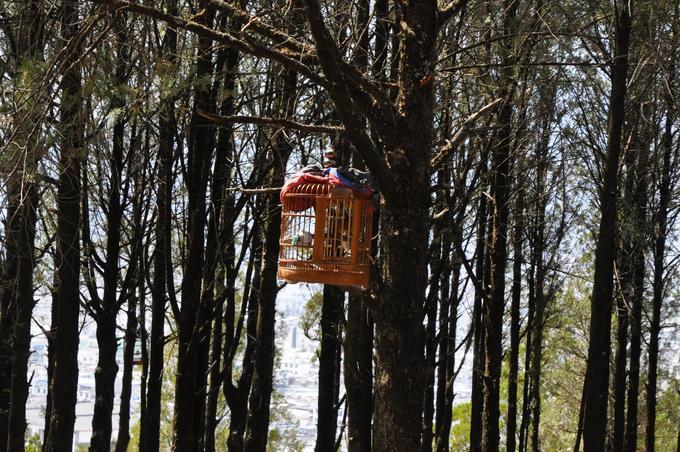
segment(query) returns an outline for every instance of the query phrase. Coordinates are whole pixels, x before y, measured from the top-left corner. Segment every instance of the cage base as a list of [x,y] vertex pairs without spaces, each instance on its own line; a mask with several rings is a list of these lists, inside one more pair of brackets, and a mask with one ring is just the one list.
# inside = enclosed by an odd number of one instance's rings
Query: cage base
[[313,270],[307,269],[298,269],[279,267],[278,278],[291,283],[312,283],[325,284],[337,286],[354,287],[367,288],[369,283],[369,276],[368,271],[364,272],[346,272],[334,270],[327,270],[317,269]]

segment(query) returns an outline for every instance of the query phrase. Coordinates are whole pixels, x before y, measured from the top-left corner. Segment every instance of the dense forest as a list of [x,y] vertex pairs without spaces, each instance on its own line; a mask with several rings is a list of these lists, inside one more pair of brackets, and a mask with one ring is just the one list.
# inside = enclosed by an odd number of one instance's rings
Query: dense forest
[[[0,13],[0,451],[134,450],[219,451],[496,451],[501,450],[680,451],[680,113],[680,3],[676,0],[121,0],[1,0]],[[281,220],[280,186],[301,167],[319,161],[331,145],[344,165],[369,170],[380,191],[368,288],[310,285],[305,317],[317,340],[318,384],[315,444],[302,444],[293,423],[276,421],[288,414],[277,388],[279,330],[278,304],[290,284],[278,278]],[[97,356],[90,438],[74,438],[79,398],[79,346],[85,324],[96,329]],[[46,379],[40,428],[28,427],[27,405],[34,381],[32,341],[47,340]],[[455,381],[470,379],[470,397],[454,392]],[[46,322],[34,314],[41,303],[52,311]]]

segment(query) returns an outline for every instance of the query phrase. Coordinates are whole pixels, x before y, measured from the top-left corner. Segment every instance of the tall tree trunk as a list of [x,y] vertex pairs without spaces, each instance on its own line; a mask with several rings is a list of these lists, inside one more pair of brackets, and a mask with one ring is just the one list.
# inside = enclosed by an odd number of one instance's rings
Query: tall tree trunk
[[[348,293],[346,329],[342,346],[343,373],[346,398],[346,409],[347,447],[349,452],[371,452],[371,431],[373,404],[372,398],[373,392],[373,321],[368,308],[371,299],[366,293],[360,294]],[[357,50],[354,56],[356,67],[369,69],[369,58],[370,34],[368,30],[371,18],[369,0],[361,0],[356,4],[357,30],[359,34],[357,41]],[[387,35],[385,18],[387,6],[387,1],[379,0],[375,3],[374,11],[377,18],[375,38],[376,55],[372,69],[376,76],[384,80]],[[364,168],[365,164],[356,149],[352,156],[354,167]],[[379,222],[377,211],[373,217],[372,236],[377,237]],[[372,251],[374,259],[377,252],[377,240],[374,238]]]
[[[149,341],[149,360],[148,383],[146,398],[146,412],[142,422],[143,428],[140,434],[140,450],[158,452],[160,439],[161,397],[164,361],[165,329],[167,293],[167,280],[172,277],[171,253],[171,196],[173,183],[173,154],[176,123],[175,117],[174,94],[162,93],[162,97],[159,110],[158,167],[158,187],[156,195],[156,216],[155,245],[153,255],[153,276],[151,286],[151,329]],[[174,74],[177,48],[177,30],[169,25],[164,36],[162,53],[168,64],[170,76]],[[168,14],[177,15],[177,0],[166,0],[166,7]]]
[[[511,39],[501,47],[501,58],[505,66],[501,71],[501,96],[504,100],[499,109],[497,119],[500,128],[492,149],[492,183],[491,190],[493,201],[492,214],[491,261],[490,297],[484,308],[483,313],[485,332],[484,343],[486,360],[483,385],[484,402],[482,422],[482,449],[486,451],[495,451],[499,448],[500,388],[502,357],[502,327],[505,302],[505,273],[507,261],[507,239],[510,191],[510,181],[513,102],[515,88],[514,73],[514,53]],[[504,0],[503,5],[504,18],[503,28],[505,35],[510,35],[514,31],[518,1]]]
[[[52,290],[51,322],[51,326],[48,334],[46,334],[48,342],[48,355],[47,376],[48,386],[45,404],[44,425],[43,441],[41,450],[45,452],[49,433],[50,420],[52,409],[52,388],[49,383],[52,379],[54,367],[54,356],[56,329],[58,322],[57,318],[58,304],[56,293]],[[56,281],[54,287],[57,287]],[[56,256],[56,249],[54,254]]]
[[[257,303],[259,288],[259,270],[262,262],[262,244],[259,224],[260,216],[256,215],[253,233],[254,237],[246,270],[242,304],[240,316],[246,319],[246,342],[241,373],[236,386],[232,380],[233,359],[240,335],[236,333],[230,334],[225,334],[224,381],[223,392],[231,413],[229,424],[229,436],[226,444],[229,452],[239,452],[243,451],[244,437],[246,429],[248,398],[252,382],[253,360],[257,330],[257,322],[258,314]],[[225,311],[225,331],[230,331],[234,322],[235,307],[228,303]]]
[[522,283],[522,272],[524,221],[524,192],[521,181],[517,180],[516,185],[518,192],[515,208],[515,223],[513,235],[513,278],[511,308],[510,341],[508,387],[508,402],[506,440],[506,448],[508,452],[514,452],[516,447],[517,407],[517,386],[520,333],[520,311]]
[[534,323],[535,311],[535,283],[536,263],[532,253],[528,278],[528,285],[529,293],[528,297],[527,318],[524,361],[525,375],[523,386],[522,405],[522,413],[519,434],[518,450],[522,452],[526,451],[528,442],[529,425],[531,420],[531,408],[530,404],[531,388],[531,379],[527,377],[527,371],[531,368],[532,346],[532,332]]
[[661,141],[662,157],[659,191],[659,203],[657,208],[653,255],[652,312],[650,327],[648,353],[648,366],[646,386],[646,413],[645,436],[645,451],[650,452],[655,451],[658,365],[660,323],[661,319],[661,308],[663,304],[664,296],[666,266],[665,261],[667,235],[669,224],[669,210],[672,197],[672,182],[674,154],[672,141],[673,135],[673,125],[676,118],[676,110],[675,101],[672,93],[675,86],[675,63],[670,63],[668,84],[670,88],[665,97],[665,107],[666,121]]
[[13,39],[11,48],[15,60],[7,62],[12,65],[13,79],[6,89],[11,96],[11,131],[3,147],[3,161],[0,165],[0,174],[5,177],[6,187],[7,216],[5,222],[6,262],[0,284],[3,288],[0,316],[0,449],[23,452],[26,427],[26,403],[29,389],[28,372],[28,360],[30,353],[30,329],[34,305],[33,292],[33,277],[35,265],[34,246],[36,231],[38,196],[37,176],[41,128],[40,108],[35,105],[36,100],[44,96],[36,90],[42,90],[42,86],[32,87],[30,82],[41,75],[33,72],[43,58],[43,41],[44,15],[42,2],[33,0],[18,2],[15,6],[15,17],[8,29]]
[[[52,398],[49,430],[45,450],[52,452],[71,450],[75,420],[76,397],[78,384],[79,305],[80,243],[81,162],[84,142],[84,121],[81,103],[81,77],[78,52],[74,51],[71,63],[62,83],[63,96],[71,101],[62,104],[60,108],[63,139],[59,165],[60,171],[57,201],[57,249],[55,262],[58,284],[54,290],[58,301],[56,333],[54,340],[54,368],[50,382]],[[79,18],[75,3],[64,1],[61,9],[63,19],[61,33],[67,43],[77,34]]]
[[[35,155],[28,155],[26,160],[34,162],[28,166],[28,171],[20,171],[21,180],[18,184],[18,190],[12,195],[22,198],[14,218],[10,220],[11,240],[16,240],[17,260],[17,272],[15,281],[12,316],[14,321],[12,336],[12,365],[9,420],[9,431],[7,451],[24,451],[26,425],[26,404],[29,390],[28,369],[31,336],[30,331],[33,308],[35,304],[33,296],[33,276],[35,265],[34,249],[36,218],[38,199],[37,187],[34,181]],[[29,144],[26,148],[26,153],[34,153],[35,149]]]
[[344,341],[344,373],[348,410],[347,444],[349,452],[369,452],[371,448],[372,381],[373,347],[373,322],[367,307],[368,300],[364,297],[350,294],[347,311],[347,328]]
[[614,395],[613,408],[614,416],[611,443],[612,450],[622,450],[625,424],[625,401],[626,379],[627,350],[628,340],[628,326],[629,314],[627,305],[631,299],[631,292],[632,284],[629,265],[627,261],[629,257],[623,257],[619,260],[620,285],[619,283],[620,290],[616,297],[616,314],[617,322],[616,345],[614,363],[615,368],[614,373]]
[[[446,216],[436,222],[433,228],[433,238],[430,248],[429,256],[431,273],[429,286],[424,309],[424,313],[426,317],[425,342],[425,357],[429,371],[426,377],[424,396],[424,409],[422,425],[422,452],[432,451],[433,441],[433,425],[435,409],[434,403],[435,395],[435,372],[437,365],[436,360],[437,341],[436,336],[438,299],[440,295],[440,284],[444,267],[443,256],[443,222]],[[437,210],[443,210],[446,206],[444,195],[440,192],[435,204]],[[444,176],[441,170],[438,179],[441,184]]]
[[[274,358],[275,307],[278,289],[276,279],[279,249],[279,237],[281,222],[281,211],[277,194],[268,196],[264,215],[265,219],[263,231],[263,256],[259,279],[257,327],[257,343],[249,403],[248,417],[246,426],[245,449],[254,452],[264,452],[266,448],[269,424]],[[281,130],[277,130],[271,152],[275,163],[267,179],[267,186],[274,187],[281,186],[284,181],[284,171],[293,147],[285,137]],[[289,69],[282,69],[279,82],[281,87],[281,92],[276,110],[286,117],[291,117],[295,110],[295,92],[297,85],[297,73]]]
[[[231,180],[233,171],[232,164],[235,154],[233,128],[229,126],[219,129],[213,184],[211,191],[213,207],[209,223],[208,236],[208,269],[206,276],[208,282],[204,291],[215,290],[217,299],[213,313],[213,328],[209,372],[209,389],[206,403],[204,447],[207,452],[215,451],[215,430],[217,426],[217,405],[223,378],[232,378],[222,374],[223,340],[223,332],[222,328],[224,321],[223,310],[225,302],[233,307],[235,300],[235,278],[232,277],[235,270],[234,222],[236,215],[233,195],[227,194],[224,190]],[[233,49],[225,49],[225,60],[223,88],[226,95],[220,108],[222,116],[229,116],[235,114],[236,77],[239,61],[239,52]],[[233,27],[240,27],[240,21],[234,21]],[[241,0],[241,7],[245,7],[245,1]],[[215,254],[209,251],[215,249]]]
[[335,451],[338,409],[338,397],[336,381],[340,373],[340,369],[338,365],[338,358],[340,354],[341,326],[344,304],[345,292],[339,288],[328,285],[324,285],[321,317],[320,321],[321,339],[319,358],[317,433],[315,452]]
[[134,289],[124,295],[127,297],[127,318],[124,339],[123,366],[122,385],[120,399],[118,435],[116,442],[116,452],[123,452],[127,450],[130,439],[130,407],[135,349],[138,338],[139,322],[137,313],[138,305],[143,306],[146,295],[145,277],[146,271],[144,256],[144,247],[143,238],[146,231],[143,215],[145,201],[144,197],[146,184],[146,168],[148,164],[150,146],[149,139],[149,130],[147,129],[145,135],[145,142],[142,162],[136,170],[133,205],[133,224],[137,226],[133,233],[128,272],[136,280],[137,294],[134,293]]
[[[186,451],[195,450],[203,435],[202,426],[197,421],[204,413],[197,412],[199,406],[201,374],[204,367],[202,358],[206,327],[204,323],[207,307],[200,302],[205,251],[206,197],[210,165],[214,144],[213,126],[201,113],[214,111],[214,99],[210,86],[205,86],[204,79],[212,76],[213,66],[212,38],[200,37],[196,53],[197,59],[195,76],[194,101],[189,137],[186,184],[188,192],[188,214],[187,249],[181,286],[181,309],[177,320],[178,328],[178,363],[175,387],[175,408],[173,426],[173,448],[178,451]],[[199,4],[204,10],[200,17],[201,24],[210,27],[214,21],[215,9],[203,0]]]
[[[114,389],[118,366],[116,359],[117,345],[116,332],[119,307],[118,292],[120,275],[119,264],[121,245],[121,223],[123,212],[121,202],[121,188],[124,165],[124,146],[126,121],[125,114],[120,114],[113,127],[113,141],[110,162],[111,180],[106,212],[107,225],[106,238],[106,263],[103,276],[104,286],[100,309],[96,309],[96,334],[99,354],[95,376],[95,394],[94,413],[92,419],[92,436],[90,444],[90,451],[107,451],[111,448],[112,416],[115,393]],[[127,55],[127,32],[125,15],[115,17],[117,60],[115,78],[117,86],[121,87],[126,83]],[[120,94],[112,101],[112,109],[125,108],[125,99]]]
[[591,303],[591,318],[589,334],[589,346],[584,389],[584,423],[583,428],[584,448],[586,452],[603,450],[605,445],[607,421],[611,319],[613,287],[613,266],[615,251],[617,204],[618,171],[621,149],[621,139],[626,100],[629,40],[630,36],[631,13],[626,2],[617,5],[615,21],[615,48],[611,74],[611,85],[607,147],[603,173],[604,180],[600,195],[601,218],[595,253],[594,276]]
[[[137,340],[137,334],[138,322],[136,310],[137,308],[137,299],[135,295],[131,295],[128,300],[124,350],[123,353],[123,359],[122,386],[120,398],[119,421],[118,434],[115,448],[116,452],[126,452],[130,439],[129,425],[130,419],[130,404],[132,388],[132,374],[135,349],[135,344]],[[139,296],[143,297],[143,291]]]
[[[458,258],[454,258],[453,263],[450,262],[452,258],[448,257],[448,264],[451,268],[451,283],[449,291],[448,277],[449,269],[444,272],[446,280],[442,279],[440,301],[448,307],[440,309],[440,330],[445,336],[440,343],[440,359],[444,359],[444,363],[440,369],[437,386],[438,396],[441,400],[437,404],[437,415],[435,444],[437,452],[445,452],[449,450],[449,440],[452,421],[452,416],[454,397],[454,391],[456,340],[456,334],[458,314],[459,296],[459,285],[462,261]],[[453,237],[453,243],[445,239],[444,249],[461,250],[463,245],[462,226],[463,215],[459,213],[451,233]],[[457,251],[453,251],[453,255],[457,257]]]
[[634,209],[633,223],[636,233],[634,237],[632,258],[633,288],[630,327],[630,345],[629,384],[627,392],[627,405],[624,450],[633,452],[637,450],[638,409],[638,401],[640,372],[641,338],[642,305],[644,301],[644,289],[646,268],[645,257],[645,252],[647,248],[647,209],[648,157],[651,135],[646,131],[649,115],[649,108],[644,108],[645,116],[641,122],[641,136],[638,146],[636,167]]
[[533,297],[531,325],[530,346],[530,360],[525,377],[530,380],[528,395],[528,409],[531,419],[531,442],[532,450],[540,450],[539,438],[541,407],[541,382],[543,345],[548,297],[545,286],[546,272],[545,256],[546,238],[546,210],[549,200],[549,194],[546,187],[548,183],[549,148],[551,135],[550,127],[554,111],[554,101],[555,89],[544,94],[544,113],[541,123],[541,136],[536,148],[534,164],[536,168],[535,195],[532,226],[532,293]]
[[[478,451],[481,447],[482,416],[483,406],[483,394],[482,390],[485,358],[483,343],[484,343],[484,332],[482,320],[482,308],[486,296],[485,289],[485,262],[487,258],[487,245],[486,247],[488,210],[486,195],[482,195],[479,199],[477,218],[478,227],[475,252],[476,260],[475,274],[478,283],[475,287],[475,292],[473,308],[473,327],[474,335],[471,392],[470,447],[470,451]],[[482,170],[482,180],[486,175],[486,165]]]

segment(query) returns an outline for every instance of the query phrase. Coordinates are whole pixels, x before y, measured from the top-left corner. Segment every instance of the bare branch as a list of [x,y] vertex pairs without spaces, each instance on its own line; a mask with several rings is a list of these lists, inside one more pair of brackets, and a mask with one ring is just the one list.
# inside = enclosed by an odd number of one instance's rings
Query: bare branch
[[498,98],[480,109],[466,118],[465,120],[453,136],[438,152],[432,159],[430,163],[431,168],[436,168],[450,152],[452,152],[455,148],[463,139],[467,137],[472,125],[482,116],[491,110],[502,102],[504,98]]
[[284,50],[275,50],[247,35],[243,40],[229,33],[215,30],[190,19],[185,19],[166,13],[159,9],[126,0],[92,0],[93,2],[127,9],[134,12],[163,21],[185,30],[210,38],[227,46],[248,54],[270,59],[297,71],[302,75],[324,87],[327,85],[326,81],[318,71],[311,68],[306,64],[302,62],[300,56]]
[[251,124],[268,125],[301,131],[311,133],[332,134],[345,131],[345,127],[334,125],[325,125],[307,124],[287,119],[281,118],[258,117],[241,115],[223,116],[216,115],[201,111],[197,114],[221,126],[230,126],[235,123]]
[[321,13],[319,4],[317,0],[303,0],[305,14],[309,23],[315,42],[320,65],[328,81],[327,89],[335,105],[338,115],[346,127],[346,133],[380,184],[382,193],[392,193],[393,180],[388,167],[386,163],[377,151],[375,146],[365,129],[363,120],[358,115],[350,94],[347,88],[347,84],[342,75],[341,60],[334,42],[324,23]]
[[441,27],[453,17],[465,8],[469,0],[456,0],[451,3],[440,10],[438,20],[438,26]]

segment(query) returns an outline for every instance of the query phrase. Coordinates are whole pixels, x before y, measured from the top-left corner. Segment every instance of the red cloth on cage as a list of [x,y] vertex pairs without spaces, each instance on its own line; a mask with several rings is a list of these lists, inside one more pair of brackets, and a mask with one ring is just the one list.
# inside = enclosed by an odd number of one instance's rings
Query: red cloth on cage
[[[331,182],[329,178],[318,173],[303,172],[299,172],[285,183],[280,193],[280,199],[283,204],[285,196],[299,186],[306,184],[312,184],[331,185]],[[293,211],[303,211],[311,208],[314,204],[315,197],[312,193],[308,196],[293,198],[289,199],[289,209]]]

